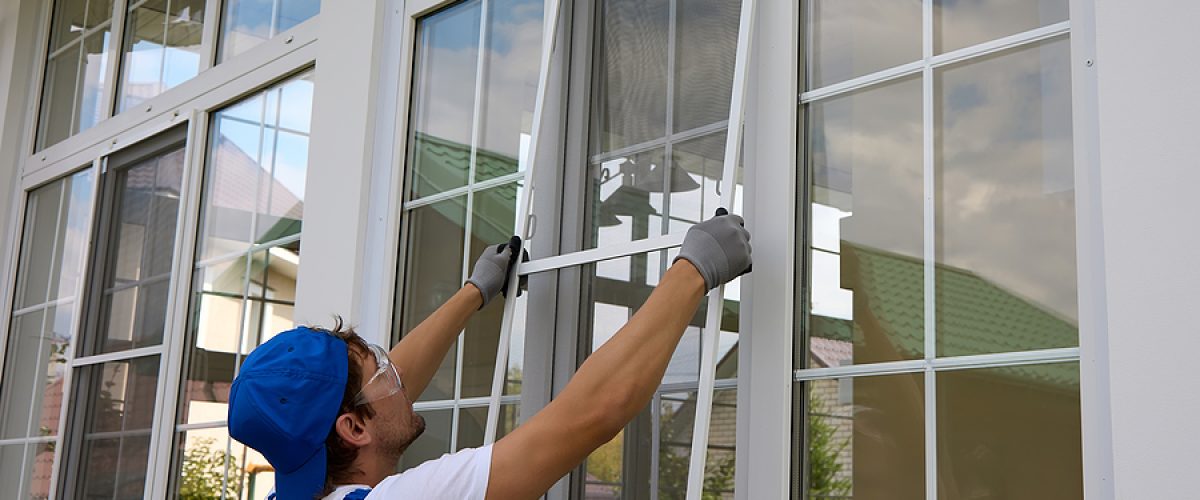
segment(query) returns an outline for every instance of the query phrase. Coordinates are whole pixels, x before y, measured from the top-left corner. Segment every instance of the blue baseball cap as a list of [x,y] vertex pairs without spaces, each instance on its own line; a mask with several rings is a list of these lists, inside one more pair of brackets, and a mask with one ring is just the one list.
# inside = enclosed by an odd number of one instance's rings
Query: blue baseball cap
[[230,436],[261,453],[275,469],[276,494],[282,500],[310,500],[322,490],[326,476],[327,458],[325,441],[339,413],[348,374],[347,346],[345,341],[330,334],[306,327],[299,327],[278,335],[258,347],[247,357],[231,387],[228,419]]

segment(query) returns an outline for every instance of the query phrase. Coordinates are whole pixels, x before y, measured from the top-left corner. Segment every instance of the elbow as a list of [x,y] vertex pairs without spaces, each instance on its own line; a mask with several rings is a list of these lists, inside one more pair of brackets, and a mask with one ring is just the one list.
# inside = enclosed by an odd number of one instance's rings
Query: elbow
[[631,389],[612,388],[603,394],[598,396],[590,414],[590,422],[589,427],[601,433],[603,438],[602,442],[607,442],[629,423],[637,414],[645,404],[645,400],[640,402]]

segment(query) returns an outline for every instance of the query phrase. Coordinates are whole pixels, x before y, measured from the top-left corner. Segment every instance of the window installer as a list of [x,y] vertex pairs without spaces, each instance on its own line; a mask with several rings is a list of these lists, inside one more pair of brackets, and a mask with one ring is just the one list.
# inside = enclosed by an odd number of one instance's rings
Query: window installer
[[742,218],[719,209],[715,217],[689,228],[676,259],[642,307],[619,332],[587,358],[561,393],[537,414],[494,444],[446,455],[395,475],[401,454],[425,429],[424,419],[413,411],[413,401],[421,395],[469,317],[500,293],[520,248],[520,239],[490,248],[480,257],[466,285],[389,351],[368,343],[339,322],[332,330],[304,326],[279,334],[253,351],[247,358],[231,388],[228,422],[231,436],[262,453],[275,469],[275,497],[280,500],[445,499],[536,499],[596,449],[610,440],[645,407],[661,382],[671,356],[706,292],[751,270],[751,246]]

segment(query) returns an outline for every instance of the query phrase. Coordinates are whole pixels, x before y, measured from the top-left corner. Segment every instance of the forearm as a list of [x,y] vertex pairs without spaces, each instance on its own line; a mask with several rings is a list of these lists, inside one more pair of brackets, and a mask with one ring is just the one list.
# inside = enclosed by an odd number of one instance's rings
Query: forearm
[[482,303],[482,297],[475,285],[467,284],[432,314],[411,331],[390,351],[389,356],[393,363],[402,370],[405,389],[409,398],[415,401],[425,389],[436,372],[442,360],[473,313],[477,311]]
[[614,434],[641,410],[660,384],[673,353],[704,295],[705,287],[703,279],[689,262],[682,260],[670,268],[649,298],[633,317],[616,335],[588,357],[559,397],[568,406],[587,404],[600,394],[610,395],[613,399],[606,410],[612,418],[614,428],[609,430]]

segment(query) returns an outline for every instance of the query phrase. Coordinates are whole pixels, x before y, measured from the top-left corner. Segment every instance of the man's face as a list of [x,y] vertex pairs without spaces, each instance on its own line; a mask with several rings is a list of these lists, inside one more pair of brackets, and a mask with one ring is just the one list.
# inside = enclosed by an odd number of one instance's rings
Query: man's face
[[[406,391],[402,389],[396,393],[369,403],[375,413],[374,417],[366,419],[365,424],[371,435],[379,441],[381,451],[398,459],[411,443],[425,431],[425,419],[415,412]],[[364,385],[378,371],[379,367],[375,357],[370,353],[358,358],[362,368]],[[382,383],[378,380],[374,383]]]

